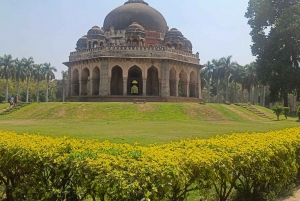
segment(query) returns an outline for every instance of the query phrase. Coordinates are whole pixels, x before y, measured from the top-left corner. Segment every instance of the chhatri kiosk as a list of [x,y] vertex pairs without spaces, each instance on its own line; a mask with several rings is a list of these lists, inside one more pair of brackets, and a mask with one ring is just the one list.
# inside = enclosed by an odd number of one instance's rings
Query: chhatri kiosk
[[145,99],[146,101],[167,102],[197,102],[201,101],[200,70],[202,67],[200,64],[199,53],[193,54],[192,49],[192,43],[178,30],[174,28],[169,30],[167,23],[162,14],[150,6],[142,0],[129,0],[123,5],[110,12],[106,17],[102,28],[95,26],[91,28],[88,32],[77,41],[75,52],[70,52],[69,61],[64,63],[68,68],[68,82],[67,99],[70,101],[132,101],[137,98]]

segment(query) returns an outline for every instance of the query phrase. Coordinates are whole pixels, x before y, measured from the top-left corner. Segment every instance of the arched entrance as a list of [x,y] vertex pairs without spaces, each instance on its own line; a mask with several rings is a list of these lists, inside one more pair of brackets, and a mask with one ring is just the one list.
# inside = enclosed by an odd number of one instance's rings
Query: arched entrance
[[158,69],[156,67],[152,66],[152,67],[148,69],[147,73],[147,77],[146,90],[147,95],[152,96],[159,96],[159,84],[158,73]]
[[173,67],[170,71],[169,81],[170,89],[170,96],[176,96],[176,88],[179,86],[176,86],[176,71]]
[[97,67],[96,66],[93,70],[92,84],[93,88],[92,89],[92,95],[99,95],[100,81],[100,69]]
[[85,95],[84,96],[89,94],[90,90],[90,81],[89,83],[90,79],[89,81],[90,77],[90,72],[88,68],[84,68],[83,72],[82,70],[81,83],[81,95]]
[[121,67],[117,66],[115,66],[112,70],[111,82],[111,86],[110,91],[111,91],[111,95],[123,95],[123,72]]
[[179,96],[183,97],[187,97],[187,74],[186,72],[182,70],[180,73],[179,77],[180,79],[179,78],[178,90]]
[[196,75],[193,70],[190,74],[190,78],[189,89],[189,93],[190,97],[196,97]]
[[74,96],[78,96],[79,94],[79,73],[77,69],[76,68],[73,72],[72,77],[72,83],[71,81],[72,87],[72,94],[70,95]]
[[139,67],[135,66],[134,66],[130,68],[128,72],[127,90],[127,94],[130,95],[143,95],[143,86],[142,71]]

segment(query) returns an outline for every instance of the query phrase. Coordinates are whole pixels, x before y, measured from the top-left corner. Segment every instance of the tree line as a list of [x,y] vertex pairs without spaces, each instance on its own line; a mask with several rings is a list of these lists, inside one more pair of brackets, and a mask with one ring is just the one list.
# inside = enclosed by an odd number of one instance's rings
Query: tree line
[[258,81],[262,84],[269,86],[270,95],[270,99],[272,102],[283,101],[285,107],[289,107],[289,94],[293,94],[300,98],[300,70],[299,66],[300,56],[300,0],[249,0],[248,7],[245,17],[248,18],[248,23],[252,29],[250,33],[252,37],[253,44],[251,47],[253,55],[257,57],[256,64],[256,72]]
[[202,91],[205,87],[207,91],[203,93],[203,97],[205,98],[207,102],[223,102],[227,103],[232,102],[236,103],[239,102],[249,102],[255,104],[259,103],[265,106],[265,100],[268,99],[267,86],[262,85],[259,81],[256,70],[257,70],[257,66],[256,62],[253,62],[244,66],[240,65],[235,61],[232,61],[232,56],[228,56],[206,62],[205,67],[201,71],[201,75]]
[[[248,102],[255,103],[259,102],[263,105],[276,102],[283,103],[284,107],[295,106],[295,102],[300,99],[300,17],[300,0],[249,0],[248,7],[245,15],[252,30],[250,34],[252,38],[253,45],[251,46],[252,54],[257,58],[255,62],[244,66],[239,66],[236,62],[232,62],[232,56],[212,60],[208,62],[202,72],[202,80],[203,86],[206,86],[209,95],[204,94],[206,101],[211,102]],[[244,91],[248,92],[245,96]],[[239,91],[239,97],[236,96]]]
[[[42,101],[49,102],[49,89],[53,87],[55,91],[54,94],[57,94],[59,85],[61,87],[63,99],[64,101],[65,87],[67,76],[67,71],[62,71],[62,81],[54,80],[55,76],[54,72],[57,72],[57,69],[49,63],[36,64],[32,57],[19,59],[17,58],[14,59],[10,54],[6,55],[6,54],[2,57],[0,57],[0,79],[5,81],[4,87],[1,81],[0,86],[6,94],[0,93],[0,97],[1,101],[8,102],[10,93],[18,95],[20,100],[24,102],[38,101]],[[57,97],[52,98],[52,100],[56,101]],[[42,93],[45,97],[40,97]],[[35,94],[33,91],[35,87]]]

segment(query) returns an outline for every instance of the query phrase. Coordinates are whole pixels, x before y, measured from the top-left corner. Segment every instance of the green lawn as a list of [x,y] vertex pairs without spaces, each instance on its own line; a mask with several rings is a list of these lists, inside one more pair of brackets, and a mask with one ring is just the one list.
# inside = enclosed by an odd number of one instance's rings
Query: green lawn
[[118,143],[133,143],[138,142],[143,145],[173,141],[177,141],[186,138],[208,138],[220,134],[229,134],[232,132],[263,132],[297,126],[299,125],[295,118],[290,118],[287,120],[275,121],[276,117],[272,120],[264,119],[240,107],[232,105],[230,106],[219,104],[210,104],[202,105],[194,103],[148,103],[144,104],[122,103],[33,103],[25,107],[8,115],[0,116],[0,130],[8,130],[20,133],[27,132],[33,134],[38,133],[45,135],[56,137],[67,136],[73,138],[107,140]]

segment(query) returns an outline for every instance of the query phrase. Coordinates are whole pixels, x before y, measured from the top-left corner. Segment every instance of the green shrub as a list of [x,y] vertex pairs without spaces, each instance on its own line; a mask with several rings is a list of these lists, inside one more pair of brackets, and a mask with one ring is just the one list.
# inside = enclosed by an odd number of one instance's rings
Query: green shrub
[[286,119],[287,119],[287,118],[290,114],[290,108],[288,107],[284,107],[283,109],[284,111],[283,112]]
[[284,109],[283,108],[281,105],[275,105],[273,108],[273,110],[277,117],[278,122],[279,121],[279,117],[283,112]]

